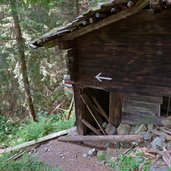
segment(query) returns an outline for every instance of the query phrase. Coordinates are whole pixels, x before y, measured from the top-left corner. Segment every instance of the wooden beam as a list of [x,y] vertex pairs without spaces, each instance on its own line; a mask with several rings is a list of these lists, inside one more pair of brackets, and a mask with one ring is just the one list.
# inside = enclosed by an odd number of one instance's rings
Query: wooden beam
[[135,4],[136,5],[132,7],[122,11],[116,14],[110,16],[96,23],[88,25],[88,26],[81,28],[71,33],[69,33],[64,36],[59,40],[63,41],[67,40],[71,40],[73,39],[81,36],[93,31],[101,28],[105,26],[120,20],[123,19],[124,19],[130,16],[139,12],[140,11],[149,4],[149,0],[140,0]]
[[109,119],[106,113],[99,103],[97,99],[93,96],[92,97],[93,101],[96,105],[100,114],[109,122]]
[[84,119],[80,120],[84,123],[83,124],[93,131],[96,135],[101,135],[100,131],[95,128],[88,122]]
[[80,89],[79,85],[75,85],[74,83],[73,87],[74,93],[75,106],[76,120],[77,131],[79,135],[85,135],[86,133],[86,127],[81,121],[82,118],[85,118],[85,112],[84,107],[85,109],[85,105],[82,101],[80,95],[82,93],[82,89]]
[[110,143],[119,142],[143,142],[143,137],[139,135],[110,135],[94,136],[95,135],[91,136],[87,135],[88,136],[64,136],[59,138],[58,140],[64,142],[106,142]]
[[94,107],[89,98],[86,94],[82,94],[81,97],[82,100],[85,104],[87,108],[97,124],[104,135],[106,134],[103,128],[102,127],[103,122],[99,114]]
[[58,132],[54,133],[48,135],[37,139],[38,140],[34,140],[27,142],[26,142],[22,144],[17,145],[13,147],[11,147],[4,149],[0,149],[0,154],[1,154],[14,151],[22,149],[27,147],[32,146],[39,143],[47,141],[52,139],[57,138],[61,136],[63,136],[67,134],[72,131],[76,130],[75,126],[74,128],[72,128]]
[[122,113],[122,94],[114,92],[110,92],[109,103],[109,123],[113,124],[116,127],[118,127],[121,121]]
[[66,63],[69,75],[70,75],[71,79],[71,81],[77,81],[78,73],[77,75],[78,67],[77,53],[75,48],[71,48],[73,49],[69,49],[67,52]]

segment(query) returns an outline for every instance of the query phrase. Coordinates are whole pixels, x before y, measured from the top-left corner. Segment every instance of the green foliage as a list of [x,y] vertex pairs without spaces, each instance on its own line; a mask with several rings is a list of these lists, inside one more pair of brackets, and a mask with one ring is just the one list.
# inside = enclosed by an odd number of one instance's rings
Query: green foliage
[[41,112],[37,114],[38,116],[38,122],[28,121],[24,123],[20,124],[15,124],[5,117],[0,115],[0,144],[4,146],[13,146],[17,144],[19,144],[26,141],[37,139],[50,133],[50,132],[59,131],[69,128],[73,127],[75,122],[75,117],[73,114],[69,120],[66,120],[65,117],[66,117],[65,113],[61,113],[50,115],[46,112]]
[[115,168],[120,171],[134,171],[138,170],[140,165],[143,165],[143,169],[144,171],[148,171],[149,169],[149,160],[141,158],[135,157],[130,156],[132,155],[121,155],[120,157],[115,159],[113,158],[111,158],[108,162],[108,166],[114,168]]
[[57,168],[50,168],[49,166],[42,162],[38,160],[36,156],[32,156],[28,154],[24,155],[21,159],[17,160],[12,160],[8,162],[5,161],[12,155],[7,154],[9,155],[4,155],[0,157],[0,171],[62,171],[61,169]]
[[22,137],[23,141],[27,141],[40,138],[41,137],[46,135],[53,130],[53,125],[48,122],[50,121],[48,121],[44,118],[41,119],[37,122],[30,122],[26,125],[24,124],[17,133],[18,138],[19,136]]
[[10,120],[6,117],[1,115],[0,116],[0,142],[1,142],[8,138],[8,137],[12,137],[15,133],[17,129],[17,124],[15,124]]
[[58,131],[63,130],[68,128],[73,127],[75,119],[74,117],[70,117],[72,118],[69,120],[64,120],[64,114],[48,115],[48,113],[46,112],[40,113],[42,112],[38,113],[38,122],[35,122],[31,121],[26,124],[22,125],[19,130],[16,134],[20,139],[20,143],[22,141],[27,141],[35,139],[37,139],[48,134],[53,131]]
[[107,158],[107,153],[104,151],[99,151],[97,154],[97,159],[101,161],[108,159]]

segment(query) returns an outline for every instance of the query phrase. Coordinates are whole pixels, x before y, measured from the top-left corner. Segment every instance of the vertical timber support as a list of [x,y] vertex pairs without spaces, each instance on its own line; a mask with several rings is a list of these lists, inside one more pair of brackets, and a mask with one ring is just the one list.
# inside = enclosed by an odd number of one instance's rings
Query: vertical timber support
[[85,135],[86,131],[86,126],[83,124],[82,119],[86,117],[84,117],[85,113],[85,106],[81,99],[80,94],[82,94],[82,92],[80,91],[82,91],[78,85],[74,85],[73,87],[74,93],[75,106],[76,118],[77,131],[79,135]]
[[122,105],[123,95],[120,93],[111,91],[110,93],[109,100],[109,123],[110,123],[116,127],[118,127],[121,121],[122,113]]

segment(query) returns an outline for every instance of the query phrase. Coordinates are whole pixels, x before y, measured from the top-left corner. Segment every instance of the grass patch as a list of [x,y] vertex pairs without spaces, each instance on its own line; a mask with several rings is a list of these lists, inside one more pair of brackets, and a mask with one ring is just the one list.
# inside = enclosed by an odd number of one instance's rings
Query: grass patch
[[42,112],[37,114],[38,118],[38,122],[28,121],[24,123],[20,124],[15,124],[4,116],[0,116],[0,144],[5,147],[12,146],[28,141],[32,140],[37,139],[46,135],[52,132],[55,132],[63,130],[69,128],[73,127],[75,122],[75,116],[76,115],[72,114],[70,119],[68,120],[64,119],[66,118],[66,114],[64,113],[50,115],[46,112]]
[[97,156],[97,158],[99,161],[103,161],[107,159],[107,153],[104,151],[98,151]]
[[44,163],[38,160],[36,156],[34,156],[27,154],[23,155],[23,157],[22,158],[18,160],[14,160],[7,162],[6,161],[10,156],[12,154],[7,154],[0,157],[0,171],[63,171],[59,168],[52,168],[47,165]]
[[26,124],[22,125],[18,131],[17,130],[17,134],[16,132],[17,137],[21,137],[17,140],[19,140],[19,143],[32,140],[37,139],[46,135],[52,132],[55,132],[60,131],[65,129],[70,128],[74,126],[75,119],[74,115],[68,120],[65,119],[65,114],[49,115],[47,114],[49,113],[39,113],[38,116],[38,122],[35,122],[31,121]]
[[119,171],[136,171],[140,169],[141,166],[143,169],[143,171],[149,171],[150,165],[149,159],[143,158],[142,155],[143,157],[142,152],[140,156],[138,156],[134,157],[130,155],[121,155],[117,158],[113,158],[113,157],[107,161],[109,167],[113,168]]

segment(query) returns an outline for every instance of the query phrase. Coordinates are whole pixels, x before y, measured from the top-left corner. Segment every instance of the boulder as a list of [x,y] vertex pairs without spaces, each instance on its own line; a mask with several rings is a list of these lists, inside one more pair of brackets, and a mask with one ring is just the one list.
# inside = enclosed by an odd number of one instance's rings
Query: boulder
[[156,137],[151,143],[153,149],[157,149],[162,150],[163,148],[164,146],[165,148],[165,139],[162,137]]
[[109,123],[108,123],[106,127],[105,131],[107,135],[116,135],[117,133],[117,128],[113,125]]
[[135,132],[135,134],[139,134],[141,132],[145,132],[147,129],[147,127],[143,124],[141,124]]
[[171,116],[170,116],[166,118],[161,121],[161,122],[164,127],[171,128]]
[[123,124],[121,123],[117,129],[118,136],[119,135],[129,135],[131,131],[131,126],[127,124]]

